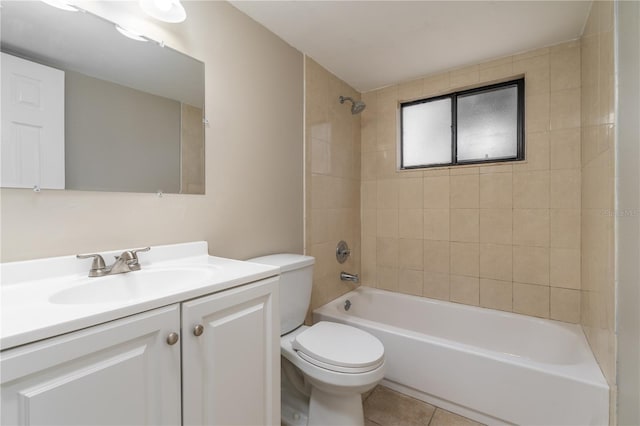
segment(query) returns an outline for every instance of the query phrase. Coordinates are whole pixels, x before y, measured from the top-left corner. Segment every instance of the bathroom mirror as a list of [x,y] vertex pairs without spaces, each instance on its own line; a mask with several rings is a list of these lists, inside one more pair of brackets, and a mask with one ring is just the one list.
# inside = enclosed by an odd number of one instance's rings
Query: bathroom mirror
[[147,38],[130,33],[111,22],[83,10],[69,11],[59,9],[39,1],[3,1],[0,9],[2,64],[2,187],[49,188],[73,190],[204,194],[204,63]]

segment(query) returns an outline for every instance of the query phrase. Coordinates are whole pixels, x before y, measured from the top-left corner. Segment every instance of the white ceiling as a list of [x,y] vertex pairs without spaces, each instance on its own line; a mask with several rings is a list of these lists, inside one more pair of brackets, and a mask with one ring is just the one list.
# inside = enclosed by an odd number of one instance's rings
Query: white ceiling
[[581,35],[591,5],[590,1],[230,1],[234,6],[279,36],[292,46],[308,55],[359,91],[363,92],[458,67],[558,43],[576,38]]

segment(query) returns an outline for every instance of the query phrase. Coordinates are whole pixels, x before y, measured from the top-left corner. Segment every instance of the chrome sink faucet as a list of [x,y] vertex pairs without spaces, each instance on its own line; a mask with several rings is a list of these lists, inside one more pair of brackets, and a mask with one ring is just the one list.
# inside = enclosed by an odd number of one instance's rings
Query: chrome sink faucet
[[144,248],[124,251],[121,255],[115,257],[115,261],[112,265],[107,267],[103,258],[100,254],[84,254],[75,256],[79,259],[93,258],[92,265],[88,275],[90,277],[98,277],[115,274],[126,273],[140,270],[141,268],[137,255],[140,252],[146,252],[150,250],[150,246]]

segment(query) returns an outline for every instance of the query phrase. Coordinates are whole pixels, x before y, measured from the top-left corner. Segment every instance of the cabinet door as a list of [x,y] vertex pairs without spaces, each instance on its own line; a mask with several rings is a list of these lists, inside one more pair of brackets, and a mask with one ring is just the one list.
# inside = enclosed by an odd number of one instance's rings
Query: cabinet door
[[179,305],[173,305],[2,352],[0,356],[1,379],[2,425],[180,425],[180,344],[169,345],[166,340],[169,333],[179,331]]
[[[183,417],[185,425],[280,425],[280,375],[279,315],[277,293],[278,278],[273,278],[183,303],[182,312],[183,340]],[[196,336],[194,330],[197,325],[202,325],[202,335]]]

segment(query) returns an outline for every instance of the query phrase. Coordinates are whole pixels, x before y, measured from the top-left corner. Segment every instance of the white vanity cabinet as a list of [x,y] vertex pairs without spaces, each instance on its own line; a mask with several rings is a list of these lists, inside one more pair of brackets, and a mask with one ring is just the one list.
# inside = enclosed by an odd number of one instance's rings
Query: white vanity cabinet
[[280,425],[280,377],[279,312],[277,301],[277,278],[182,303],[183,345],[183,420],[185,425]]
[[179,303],[169,306],[2,352],[0,357],[1,381],[2,425],[175,425],[180,423],[180,344],[169,345],[166,341],[168,334],[179,331],[180,317]]
[[[279,356],[277,288],[278,281],[275,277],[137,314],[56,337],[3,351],[0,355],[1,401],[1,425],[175,425],[183,424],[214,425],[256,425],[279,424]],[[202,333],[193,331],[196,325],[202,325]]]

